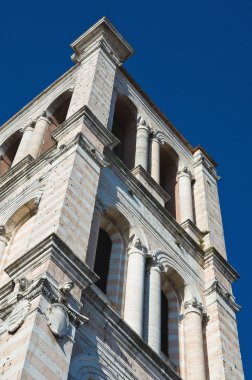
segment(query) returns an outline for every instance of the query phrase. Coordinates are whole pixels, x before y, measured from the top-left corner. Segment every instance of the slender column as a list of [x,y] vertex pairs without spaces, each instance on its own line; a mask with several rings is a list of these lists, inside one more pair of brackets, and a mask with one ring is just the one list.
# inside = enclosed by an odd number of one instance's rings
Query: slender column
[[193,222],[193,208],[192,197],[191,178],[191,174],[189,170],[185,167],[184,169],[179,172],[177,177],[179,188],[180,213],[180,223],[182,223],[187,220],[189,219]]
[[135,166],[136,168],[139,164],[140,165],[146,170],[147,170],[148,164],[148,155],[149,135],[149,128],[146,122],[141,115],[138,119],[137,127],[136,146],[135,162]]
[[94,268],[96,253],[97,246],[101,222],[101,218],[104,210],[102,203],[97,199],[95,204],[92,221],[91,226],[91,231],[90,235],[88,248],[87,252],[86,261],[87,265],[93,270]]
[[145,255],[146,249],[141,243],[140,239],[136,239],[136,241],[129,247],[128,252],[128,260],[127,275],[126,284],[125,301],[124,318],[127,323],[131,326],[136,333],[142,336],[143,328],[143,313],[144,291],[145,264]]
[[0,269],[2,266],[3,262],[2,262],[6,247],[7,247],[10,236],[7,233],[4,226],[0,226]]
[[29,154],[29,150],[31,141],[33,135],[34,127],[34,122],[32,122],[32,123],[25,127],[22,132],[23,132],[22,138],[20,142],[19,146],[12,164],[12,167],[18,163]]
[[48,127],[51,123],[50,119],[47,117],[45,112],[43,112],[43,114],[37,119],[31,141],[29,152],[34,158],[37,158],[39,154],[45,135],[46,131]]
[[161,349],[161,267],[159,263],[153,262],[148,265],[146,276],[146,297],[145,304],[146,302],[145,319],[145,326],[144,337],[147,342],[152,349],[160,355]]
[[187,379],[190,380],[206,380],[205,367],[203,341],[202,324],[203,308],[202,304],[198,302],[196,298],[193,298],[192,300],[185,302],[185,311],[184,315],[185,321],[185,331],[186,353],[186,363]]
[[151,144],[152,142],[151,149],[151,175],[154,180],[159,184],[160,184],[160,141],[155,135],[152,137]]

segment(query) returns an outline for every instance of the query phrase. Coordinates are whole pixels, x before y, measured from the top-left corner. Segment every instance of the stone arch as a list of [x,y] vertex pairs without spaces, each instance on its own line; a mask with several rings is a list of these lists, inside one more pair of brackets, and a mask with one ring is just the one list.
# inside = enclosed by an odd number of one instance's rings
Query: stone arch
[[15,132],[4,141],[0,148],[0,176],[6,173],[11,167],[13,162],[21,140],[22,136],[22,134],[20,130],[19,130]]
[[[2,225],[4,229],[6,238],[6,247],[2,253],[2,257],[1,269],[7,266],[20,257],[27,251],[37,211],[38,210],[39,198],[35,197],[30,199],[18,207],[10,207],[10,210],[3,220],[3,224]],[[2,273],[1,280],[3,283],[8,281],[9,277],[6,273]]]
[[135,162],[136,139],[137,125],[137,108],[133,102],[127,96],[118,94],[115,104],[113,121],[112,128],[112,132],[121,142],[114,148],[114,152],[129,169],[133,169]]
[[69,107],[71,101],[72,93],[72,89],[68,89],[51,102],[45,111],[46,116],[51,120],[51,124],[48,127],[44,136],[43,142],[40,151],[40,155],[56,144],[55,140],[51,136],[52,132],[61,124],[66,120]]
[[[70,103],[73,91],[73,89],[71,88],[65,91],[55,98],[50,104],[45,111],[46,111],[47,116],[52,118],[55,120],[52,120],[58,124],[60,124],[66,119],[67,113]],[[60,108],[62,111],[57,114],[57,112]]]
[[191,277],[181,266],[173,256],[166,252],[161,249],[157,249],[153,254],[154,259],[161,264],[164,269],[164,272],[171,276],[171,277],[175,279],[174,283],[180,288],[183,283],[183,292],[181,293],[183,296],[183,302],[190,301],[194,296],[202,303],[202,298],[200,293],[193,281]]
[[156,250],[153,255],[154,261],[158,263],[162,268],[161,283],[163,294],[161,292],[161,297],[166,300],[166,315],[160,316],[163,323],[162,327],[166,324],[167,329],[164,332],[165,339],[167,339],[166,346],[166,353],[163,346],[163,352],[179,370],[181,374],[185,373],[185,340],[184,321],[182,317],[184,310],[184,305],[186,301],[190,301],[195,296],[201,302],[201,297],[199,291],[195,285],[193,280],[188,272],[182,268],[176,260],[168,253],[161,250]]
[[[127,249],[129,245],[134,239],[139,238],[144,245],[146,244],[146,239],[142,231],[137,227],[136,223],[118,208],[113,206],[106,207],[101,219],[100,228],[108,234],[111,242],[111,250],[110,254],[108,274],[106,290],[106,294],[115,309],[121,315],[124,309],[125,287],[127,272],[127,266],[128,262],[127,253]],[[94,267],[97,267],[96,262]]]

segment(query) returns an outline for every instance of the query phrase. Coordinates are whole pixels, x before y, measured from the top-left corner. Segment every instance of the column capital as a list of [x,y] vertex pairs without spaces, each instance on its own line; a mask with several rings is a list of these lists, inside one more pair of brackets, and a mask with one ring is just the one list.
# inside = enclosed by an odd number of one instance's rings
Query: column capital
[[107,210],[107,208],[101,200],[100,198],[96,198],[95,204],[94,208],[95,208],[102,214],[104,214]]
[[191,181],[193,178],[191,171],[185,166],[183,169],[177,172],[177,178],[184,177],[182,176],[188,177]]
[[165,143],[164,142],[162,138],[161,138],[159,134],[160,134],[159,131],[153,131],[151,136],[151,140],[152,142],[156,142],[161,145]]
[[153,256],[151,256],[151,258],[148,263],[147,268],[147,270],[152,271],[156,271],[160,273],[161,273],[165,272],[165,268],[163,264]]
[[149,133],[150,131],[150,127],[145,118],[141,115],[139,115],[137,119],[137,129],[144,129],[148,131]]
[[128,256],[132,254],[133,253],[137,253],[141,254],[145,256],[146,255],[148,251],[146,246],[141,242],[140,238],[135,238],[129,245],[127,249],[128,255]]
[[42,114],[38,116],[36,120],[36,123],[41,120],[42,120],[46,121],[49,125],[53,123],[52,122],[51,118],[47,115],[46,111],[44,111],[41,113]]
[[33,131],[35,126],[36,122],[37,121],[33,120],[31,122],[22,128],[21,127],[20,132],[23,134],[25,131],[30,130],[28,131]]
[[206,315],[205,314],[205,310],[201,302],[200,302],[195,298],[197,297],[193,297],[191,300],[185,302],[184,304],[185,310],[184,314],[186,315],[191,312],[194,312],[200,314],[202,316]]

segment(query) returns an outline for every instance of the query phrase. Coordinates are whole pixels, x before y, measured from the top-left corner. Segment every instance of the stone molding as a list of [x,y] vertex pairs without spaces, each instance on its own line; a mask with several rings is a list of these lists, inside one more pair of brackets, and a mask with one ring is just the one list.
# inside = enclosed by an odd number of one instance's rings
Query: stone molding
[[209,174],[216,180],[219,180],[221,177],[217,175],[215,168],[217,164],[215,162],[211,161],[208,160],[207,157],[205,157],[201,150],[202,149],[199,149],[195,151],[194,156],[194,160],[193,167],[196,168],[201,165],[202,166],[206,169]]
[[242,307],[235,302],[235,297],[228,291],[225,288],[218,280],[214,280],[206,289],[204,292],[204,293],[206,297],[214,293],[218,294],[234,312],[238,312],[241,308]]
[[127,58],[131,56],[134,52],[132,48],[113,26],[107,18],[103,17],[93,26],[89,29],[77,39],[70,45],[74,52],[72,58],[74,62],[79,63],[95,50],[102,48],[116,65],[122,64]]
[[[36,267],[36,259],[39,259],[41,264],[48,260],[52,260],[64,271],[68,270],[69,275],[71,276],[75,284],[76,284],[81,288],[85,288],[98,280],[98,276],[82,261],[78,258],[66,244],[54,233],[43,240],[33,248],[25,253],[24,255],[6,267],[4,270],[14,281],[20,277],[22,273],[29,271]],[[2,288],[0,288],[0,300],[2,293]]]
[[58,142],[66,135],[75,128],[78,122],[84,123],[87,128],[97,137],[104,146],[108,146],[112,148],[119,144],[119,140],[106,128],[103,125],[92,112],[87,105],[85,105],[77,111],[59,126],[51,135],[54,139]]
[[[15,332],[21,325],[27,317],[31,307],[31,301],[41,295],[45,296],[46,298],[51,304],[50,308],[57,304],[63,309],[71,321],[78,327],[82,324],[87,322],[88,318],[79,313],[75,308],[71,306],[69,301],[70,295],[70,290],[74,287],[72,282],[64,284],[61,286],[55,287],[50,279],[43,276],[33,280],[29,280],[24,276],[16,281],[18,284],[18,290],[10,294],[0,306],[0,317],[2,321],[0,331],[4,332],[6,328],[9,333]],[[13,311],[19,307],[19,305],[26,300],[28,309],[22,312],[22,308],[16,312]],[[12,327],[10,329],[9,322],[10,316],[12,321],[11,323]],[[83,305],[79,303],[78,310]],[[58,335],[53,332],[56,336]],[[74,302],[76,305],[76,300]]]
[[131,172],[143,185],[145,185],[146,189],[155,196],[155,198],[159,200],[159,203],[163,204],[161,205],[163,206],[166,201],[170,200],[170,197],[163,189],[140,164],[138,166],[132,169]]
[[219,270],[224,276],[231,284],[235,281],[240,277],[238,273],[227,261],[214,247],[209,247],[205,252],[204,263],[205,261],[204,268],[210,267],[209,266],[213,265],[215,269]]

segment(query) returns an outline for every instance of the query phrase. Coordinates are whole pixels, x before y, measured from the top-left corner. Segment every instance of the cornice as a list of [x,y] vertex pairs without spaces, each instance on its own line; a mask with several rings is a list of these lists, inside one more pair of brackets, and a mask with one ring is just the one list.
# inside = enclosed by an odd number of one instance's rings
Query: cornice
[[[28,156],[21,161],[11,169],[6,174],[1,177],[0,181],[2,181],[3,185],[2,186],[0,182],[1,196],[1,201],[12,192],[16,188],[24,183],[47,165],[51,164],[69,151],[72,147],[80,146],[88,155],[91,158],[95,161],[100,168],[108,165],[104,160],[102,155],[96,151],[95,147],[85,138],[84,134],[80,132],[70,141],[66,144],[60,146],[58,150],[57,145],[51,148],[42,155],[36,159],[34,159],[30,156]],[[40,180],[39,178],[36,180]]]
[[136,176],[140,175],[145,182],[156,192],[161,199],[165,202],[171,199],[171,198],[163,189],[151,176],[141,165],[140,165],[131,170],[131,171],[134,176]]
[[70,46],[75,52],[72,58],[74,62],[79,62],[84,59],[89,52],[97,48],[101,47],[107,52],[111,59],[115,61],[116,64],[121,64],[129,57],[133,54],[134,50],[130,45],[114,27],[111,23],[106,17],[102,17],[99,21],[85,32],[73,42]]
[[241,308],[242,307],[235,302],[235,298],[231,293],[227,291],[223,285],[222,286],[218,280],[215,280],[208,286],[204,292],[205,296],[208,296],[212,294],[213,293],[217,293],[225,302],[234,312],[238,312]]
[[[23,275],[38,265],[50,259],[55,262],[58,266],[72,278],[75,283],[82,288],[90,285],[98,280],[98,276],[81,260],[79,259],[69,247],[57,234],[53,233],[44,239],[32,249],[28,251],[21,257],[16,260],[5,268],[4,271],[11,277],[12,281]],[[2,289],[0,289],[0,294],[1,296]]]
[[227,261],[214,247],[210,247],[205,251],[205,255],[204,259],[205,263],[204,267],[206,268],[211,265],[213,264],[215,268],[216,269],[220,271],[230,283],[232,283],[238,279],[240,277],[238,273]]
[[76,112],[63,123],[51,134],[54,139],[58,141],[68,133],[75,128],[76,124],[81,120],[85,125],[101,142],[104,146],[108,146],[112,148],[116,146],[119,142],[119,140],[106,128],[103,125],[87,106],[85,105]]

